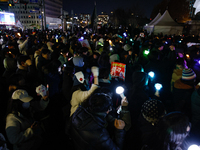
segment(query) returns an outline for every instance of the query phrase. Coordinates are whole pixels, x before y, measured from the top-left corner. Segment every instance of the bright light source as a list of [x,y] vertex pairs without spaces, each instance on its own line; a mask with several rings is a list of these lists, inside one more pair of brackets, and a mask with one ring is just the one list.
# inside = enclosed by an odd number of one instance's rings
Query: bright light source
[[83,33],[86,34],[86,32]]
[[155,73],[151,71],[147,74],[152,78],[154,78]]
[[134,39],[130,39],[131,43],[133,40]]
[[195,145],[191,145],[188,149],[189,150],[200,150],[199,146]]
[[186,57],[189,58],[190,57],[189,54],[186,54]]
[[181,43],[181,41],[178,42]]
[[125,33],[122,34],[126,37],[128,35]]
[[118,94],[122,94],[124,92],[124,88],[122,86],[118,86],[116,89],[116,93]]
[[81,40],[85,39],[83,38],[85,37],[81,37]]
[[150,53],[149,50],[145,50],[144,53],[146,55],[148,55]]
[[198,60],[199,65],[200,64],[200,60]]
[[163,86],[159,83],[156,83],[155,86],[156,90],[160,90],[162,87]]

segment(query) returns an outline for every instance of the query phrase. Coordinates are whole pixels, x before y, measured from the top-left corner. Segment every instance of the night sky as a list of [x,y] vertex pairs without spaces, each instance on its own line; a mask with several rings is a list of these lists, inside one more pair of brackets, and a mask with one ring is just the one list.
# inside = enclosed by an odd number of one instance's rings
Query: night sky
[[[115,9],[120,8],[129,9],[134,3],[139,5],[144,11],[144,14],[149,18],[153,9],[153,7],[162,1],[163,0],[96,0],[97,15],[101,14],[101,12],[105,12],[109,14],[111,14],[109,13]],[[94,0],[63,0],[64,2],[64,6],[63,4],[64,10],[66,10],[70,15],[72,9],[74,13],[75,14],[85,13],[92,14],[94,7]]]

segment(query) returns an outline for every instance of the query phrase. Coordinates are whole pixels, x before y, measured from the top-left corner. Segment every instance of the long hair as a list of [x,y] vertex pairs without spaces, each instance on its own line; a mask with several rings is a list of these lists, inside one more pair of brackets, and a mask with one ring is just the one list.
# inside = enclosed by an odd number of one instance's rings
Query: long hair
[[157,133],[161,143],[160,142],[161,147],[159,147],[163,150],[176,150],[184,141],[187,136],[188,136],[191,125],[187,116],[180,112],[173,112],[168,114],[162,118],[158,125],[158,131]]

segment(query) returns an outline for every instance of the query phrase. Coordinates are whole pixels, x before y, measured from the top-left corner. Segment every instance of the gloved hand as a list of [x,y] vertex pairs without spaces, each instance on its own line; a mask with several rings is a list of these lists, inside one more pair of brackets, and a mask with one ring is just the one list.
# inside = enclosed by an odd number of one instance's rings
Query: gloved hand
[[47,93],[47,90],[45,86],[41,84],[40,86],[36,87],[36,93],[37,93],[43,97],[47,95],[46,91]]
[[93,74],[93,76],[99,76],[99,68],[95,66],[94,65],[91,69],[91,71]]

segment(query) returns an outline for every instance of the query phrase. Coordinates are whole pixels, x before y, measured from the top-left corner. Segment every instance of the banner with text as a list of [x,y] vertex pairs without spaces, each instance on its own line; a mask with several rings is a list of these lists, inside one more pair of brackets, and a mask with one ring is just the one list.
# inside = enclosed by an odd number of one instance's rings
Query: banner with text
[[123,80],[125,80],[125,74],[126,68],[126,64],[121,63],[117,62],[112,62],[111,64],[111,68],[110,73],[112,78],[118,77]]

